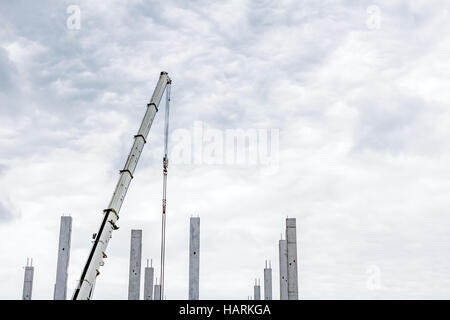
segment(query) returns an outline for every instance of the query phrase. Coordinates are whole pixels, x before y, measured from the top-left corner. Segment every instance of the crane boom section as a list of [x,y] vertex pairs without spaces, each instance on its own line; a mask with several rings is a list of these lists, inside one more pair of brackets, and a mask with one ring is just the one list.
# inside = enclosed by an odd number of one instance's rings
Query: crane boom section
[[106,258],[106,250],[109,240],[112,236],[112,231],[118,229],[116,223],[119,218],[119,213],[142,151],[162,97],[166,87],[171,81],[166,72],[161,72],[160,78],[150,101],[147,105],[147,109],[138,132],[134,137],[134,141],[130,152],[124,167],[120,172],[120,177],[108,206],[103,212],[103,219],[98,232],[95,236],[92,247],[78,284],[72,298],[74,300],[86,300],[91,298],[94,285],[96,278],[100,273],[99,268],[104,265],[103,259]]

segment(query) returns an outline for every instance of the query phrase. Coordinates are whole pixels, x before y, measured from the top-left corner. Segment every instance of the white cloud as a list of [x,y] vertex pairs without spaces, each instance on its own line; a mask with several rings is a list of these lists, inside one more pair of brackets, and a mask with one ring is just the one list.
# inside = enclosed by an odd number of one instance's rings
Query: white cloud
[[[299,245],[300,294],[302,298],[448,298],[449,234],[449,153],[446,143],[450,137],[448,105],[448,22],[448,4],[442,1],[383,1],[358,3],[319,1],[266,1],[189,2],[169,1],[149,5],[142,1],[79,2],[82,22],[80,30],[66,29],[68,2],[29,4],[25,11],[20,4],[1,4],[0,59],[0,148],[3,152],[0,161],[0,243],[15,243],[1,249],[0,298],[20,298],[25,257],[34,257],[35,273],[34,298],[51,299],[55,275],[59,216],[64,213],[73,215],[72,253],[69,274],[69,296],[74,288],[90,248],[91,234],[97,231],[102,211],[109,198],[161,69],[169,72],[172,80],[171,130],[190,129],[196,120],[214,129],[280,129],[280,161],[277,175],[261,176],[256,166],[170,164],[169,176],[166,290],[168,299],[187,298],[188,260],[188,217],[194,213],[201,216],[201,263],[200,298],[245,298],[251,293],[254,278],[261,277],[265,259],[271,259],[274,270],[274,297],[278,297],[278,239],[286,216],[297,218]],[[161,204],[163,113],[158,113],[122,210],[119,227],[108,247],[108,258],[96,285],[95,298],[127,298],[129,239],[131,228],[143,228],[144,257],[152,257],[158,266]],[[368,5],[380,7],[381,20],[380,29],[369,29],[366,24]],[[367,269],[373,265],[380,269],[381,289],[367,289]]]

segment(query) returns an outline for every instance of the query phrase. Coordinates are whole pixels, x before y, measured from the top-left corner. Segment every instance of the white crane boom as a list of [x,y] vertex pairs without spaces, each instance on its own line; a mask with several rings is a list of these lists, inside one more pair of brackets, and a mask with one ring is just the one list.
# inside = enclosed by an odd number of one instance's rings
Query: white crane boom
[[147,109],[138,132],[134,137],[134,142],[124,167],[120,172],[120,177],[108,206],[103,212],[103,219],[97,234],[94,234],[94,241],[89,255],[78,284],[72,298],[74,300],[86,300],[91,298],[96,278],[100,274],[99,269],[104,263],[103,259],[107,257],[105,253],[109,240],[112,236],[112,231],[118,229],[116,223],[119,218],[119,212],[123,202],[143,148],[160,102],[167,85],[171,83],[171,80],[166,72],[161,72],[160,77],[152,97],[150,101],[147,105]]

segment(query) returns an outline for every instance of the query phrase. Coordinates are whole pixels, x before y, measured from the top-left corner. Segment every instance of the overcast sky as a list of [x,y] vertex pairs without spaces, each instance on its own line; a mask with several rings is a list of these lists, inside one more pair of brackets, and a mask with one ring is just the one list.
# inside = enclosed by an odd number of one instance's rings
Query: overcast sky
[[[166,292],[168,299],[186,299],[188,291],[188,246],[189,216],[201,216],[200,299],[245,299],[252,294],[254,278],[262,278],[265,259],[272,261],[275,299],[279,297],[278,244],[287,216],[297,218],[300,298],[305,299],[450,298],[450,37],[448,1],[287,1],[264,0],[244,1],[30,1],[0,1],[0,299],[20,299],[22,294],[23,270],[27,257],[33,257],[35,268],[33,299],[52,299],[55,279],[60,215],[73,216],[72,245],[67,296],[71,296],[90,249],[92,233],[97,232],[104,209],[107,205],[161,71],[166,70],[172,79],[170,162],[168,185]],[[143,258],[153,258],[157,275],[159,268],[164,108],[161,104],[120,214],[119,230],[114,233],[107,250],[108,258],[97,281],[94,299],[127,299],[130,229],[143,229]],[[174,150],[190,141],[196,149],[195,126],[226,136],[229,129],[241,129],[258,134],[270,132],[271,171],[261,159],[235,164],[226,162],[211,163],[205,154],[180,159]],[[259,134],[258,150],[264,147]]]

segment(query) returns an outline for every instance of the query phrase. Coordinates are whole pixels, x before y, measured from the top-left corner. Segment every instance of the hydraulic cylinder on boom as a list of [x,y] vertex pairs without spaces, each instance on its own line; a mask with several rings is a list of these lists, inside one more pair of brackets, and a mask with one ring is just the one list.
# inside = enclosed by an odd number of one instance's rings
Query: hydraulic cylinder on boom
[[124,167],[120,172],[120,176],[112,197],[107,208],[103,210],[103,218],[98,232],[94,236],[93,244],[79,281],[72,298],[74,300],[86,300],[91,298],[95,284],[96,278],[100,273],[99,268],[104,265],[104,260],[107,256],[105,252],[110,238],[112,237],[112,231],[118,229],[116,224],[119,217],[119,212],[132,178],[152,124],[165,89],[171,82],[167,72],[161,72],[160,77],[150,101],[147,105],[147,109],[138,132],[134,137],[134,141],[130,152]]

